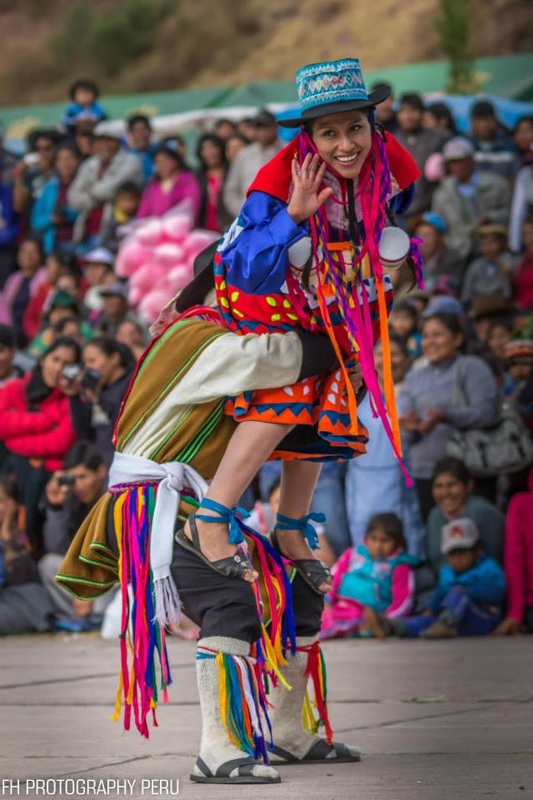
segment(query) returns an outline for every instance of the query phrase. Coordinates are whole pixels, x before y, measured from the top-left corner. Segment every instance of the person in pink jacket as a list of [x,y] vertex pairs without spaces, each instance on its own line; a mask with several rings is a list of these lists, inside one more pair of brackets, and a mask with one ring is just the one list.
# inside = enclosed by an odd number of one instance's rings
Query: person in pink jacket
[[150,217],[161,217],[172,208],[186,200],[190,202],[194,220],[197,221],[201,203],[201,191],[199,183],[194,173],[187,168],[179,149],[179,143],[172,139],[165,139],[155,153],[155,166],[156,176],[148,185],[143,192],[137,216],[140,219]]
[[390,618],[407,616],[411,612],[414,599],[414,568],[419,561],[407,553],[402,522],[395,513],[381,513],[373,516],[368,523],[364,543],[344,552],[333,569],[333,583],[323,615],[320,637],[324,639],[344,637],[351,634],[370,635],[385,638],[378,620],[380,614]]
[[533,632],[533,468],[529,472],[528,491],[518,493],[512,497],[507,511],[504,544],[504,566],[508,590],[508,602],[506,616],[495,630],[493,635],[512,635],[525,632]]

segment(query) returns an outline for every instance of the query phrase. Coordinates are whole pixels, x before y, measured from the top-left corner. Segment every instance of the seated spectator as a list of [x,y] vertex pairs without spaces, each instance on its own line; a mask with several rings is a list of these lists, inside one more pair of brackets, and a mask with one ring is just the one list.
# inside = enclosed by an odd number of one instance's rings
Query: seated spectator
[[529,474],[529,490],[512,496],[507,512],[505,531],[504,566],[508,590],[506,615],[495,631],[495,635],[512,635],[523,632],[533,633],[533,468]]
[[508,182],[499,175],[478,171],[474,159],[474,149],[471,142],[461,137],[456,137],[447,142],[443,149],[443,157],[449,174],[435,191],[432,202],[432,211],[444,220],[448,229],[445,242],[464,260],[478,253],[478,244],[476,233],[481,224],[490,222],[504,225],[508,224],[511,199],[511,190]]
[[17,163],[14,173],[14,183],[13,206],[15,210],[21,214],[30,213],[33,204],[41,195],[45,185],[54,176],[54,168],[56,147],[60,138],[55,130],[38,130],[29,136],[29,153]]
[[505,368],[505,349],[507,345],[513,338],[513,323],[511,319],[503,317],[497,318],[490,323],[486,337],[486,343],[493,356],[496,360],[503,375]]
[[452,113],[448,105],[443,102],[433,102],[424,109],[423,116],[423,124],[426,129],[432,130],[436,130],[442,134],[445,141],[458,135],[457,127]]
[[416,184],[414,200],[404,218],[409,222],[424,212],[430,209],[432,196],[434,188],[424,175],[424,168],[427,160],[433,153],[441,151],[446,137],[438,130],[429,130],[423,127],[424,104],[421,96],[415,93],[401,95],[397,117],[399,127],[395,134],[398,140],[411,154],[415,160],[422,174]]
[[113,205],[112,214],[104,225],[100,237],[101,246],[115,254],[118,252],[119,244],[127,229],[128,224],[134,220],[138,213],[142,192],[140,188],[134,183],[125,183],[117,191]]
[[522,239],[525,250],[518,264],[514,278],[514,292],[515,290],[514,303],[518,308],[526,310],[533,310],[533,216],[524,220]]
[[73,142],[80,155],[82,161],[85,161],[89,158],[94,155],[95,141],[94,133],[95,123],[88,120],[81,119],[76,122],[73,138]]
[[69,94],[70,102],[63,114],[61,122],[69,131],[73,131],[79,121],[89,121],[94,125],[108,117],[103,107],[98,102],[99,94],[99,90],[97,86],[93,81],[82,78],[74,80],[69,89]]
[[502,562],[504,529],[504,516],[496,506],[484,498],[474,493],[474,482],[463,462],[453,457],[445,457],[438,461],[433,472],[432,485],[432,493],[435,504],[429,513],[426,530],[425,549],[427,560],[437,575],[442,563],[441,546],[443,528],[448,523],[459,518],[467,518],[473,521],[476,525],[484,551],[498,562]]
[[414,567],[418,560],[406,553],[402,522],[393,512],[374,515],[368,522],[364,543],[345,552],[334,567],[332,588],[327,596],[320,634],[321,639],[337,638],[357,633],[362,634],[373,628],[378,638],[384,638],[380,633],[380,628],[374,628],[374,612],[378,612],[389,618],[401,617],[409,614],[413,606],[414,590]]
[[514,260],[507,247],[507,230],[505,226],[497,224],[481,225],[478,231],[480,256],[472,262],[465,273],[461,296],[462,303],[468,308],[474,297],[490,295],[503,297],[508,299],[512,298],[512,280],[514,272]]
[[134,114],[127,119],[128,142],[128,149],[133,153],[138,156],[142,164],[144,183],[145,184],[153,177],[154,171],[154,160],[157,149],[157,144],[152,141],[153,129],[149,117],[143,114]]
[[83,339],[89,339],[92,334],[92,330],[88,323],[83,322],[80,315],[80,302],[62,289],[57,289],[53,294],[49,300],[46,312],[44,316],[42,329],[35,339],[28,345],[28,350],[31,355],[38,357],[44,353],[57,337],[55,332],[57,324],[64,320],[73,320],[79,323]]
[[128,297],[126,285],[120,281],[116,281],[106,285],[99,290],[103,301],[103,307],[101,312],[92,322],[95,333],[100,336],[104,335],[114,337],[120,325],[125,321],[138,322],[137,317],[128,308]]
[[16,354],[15,335],[13,328],[6,325],[0,324],[0,388],[13,379],[20,378],[22,374],[19,368],[13,362]]
[[[437,314],[424,320],[422,327],[422,351],[428,362],[426,366],[409,372],[398,400],[402,430],[409,447],[411,473],[415,480],[423,519],[427,519],[433,504],[431,489],[435,465],[445,452],[446,444],[455,429],[485,428],[497,421],[498,407],[498,390],[496,382],[488,366],[476,356],[463,356],[460,350],[464,343],[464,334],[457,316]],[[459,404],[457,398],[460,391],[463,401]]]
[[35,201],[31,210],[30,221],[31,231],[41,237],[46,255],[57,249],[69,249],[72,238],[74,223],[78,213],[68,206],[67,199],[68,190],[77,172],[80,162],[80,156],[76,148],[72,144],[65,143],[57,147],[55,161],[55,173],[44,186],[41,194]]
[[512,139],[519,157],[519,163],[520,167],[524,166],[532,162],[533,156],[533,116],[526,115],[517,120],[512,132]]
[[31,300],[38,292],[40,288],[46,281],[46,270],[44,266],[44,253],[41,242],[33,237],[28,237],[20,244],[17,257],[18,270],[8,277],[0,297],[0,322],[14,326],[18,348],[24,348],[28,342],[28,338],[24,323],[26,310]]
[[114,282],[115,276],[113,271],[114,263],[114,256],[112,252],[103,247],[99,247],[92,250],[85,255],[82,260],[82,265],[84,274],[88,287],[83,299],[84,303],[91,312],[100,312],[103,307],[103,299],[100,292],[108,283]]
[[225,155],[228,165],[232,163],[239,152],[252,142],[251,140],[239,133],[233,134],[225,140]]
[[522,253],[523,245],[528,246],[522,239],[526,219],[533,217],[533,162],[520,169],[514,186],[510,216],[509,235],[509,242],[511,250],[517,254]]
[[237,126],[235,122],[227,118],[221,118],[216,120],[213,128],[213,132],[224,141],[237,132]]
[[244,138],[247,144],[255,139],[256,131],[255,121],[253,117],[246,117],[239,120],[236,127],[236,133],[232,134],[228,137],[222,137],[227,143],[231,136],[238,135]]
[[473,297],[468,317],[471,322],[477,340],[483,347],[486,343],[490,327],[495,320],[511,316],[513,312],[513,307],[511,302],[499,295],[478,295]]
[[530,378],[533,371],[533,341],[526,339],[513,339],[505,346],[504,355],[504,364],[509,377],[509,381],[507,394],[514,402],[526,386]]
[[114,425],[119,413],[122,402],[135,368],[135,362],[128,348],[109,337],[102,336],[89,341],[83,349],[82,357],[85,373],[81,382],[92,407],[92,423],[94,431],[95,443],[103,457],[105,465],[110,467],[114,452],[112,440]]
[[398,130],[398,123],[395,105],[394,91],[391,85],[382,81],[378,81],[370,86],[370,91],[374,91],[383,90],[388,92],[388,97],[376,106],[376,116],[377,120],[384,130],[393,134],[396,134]]
[[519,165],[514,146],[510,137],[498,121],[494,105],[489,100],[479,100],[472,106],[470,118],[471,124],[471,139],[474,145],[476,166],[480,172],[488,172],[498,175],[511,182],[518,170]]
[[193,172],[188,168],[180,152],[179,144],[174,137],[165,140],[158,146],[155,156],[155,177],[143,191],[137,217],[141,218],[152,217],[160,217],[177,205],[185,201],[189,202],[194,219],[196,220],[200,209],[201,197],[200,187],[197,179]]
[[149,336],[143,325],[138,321],[131,319],[126,319],[118,325],[115,338],[118,342],[127,346],[132,353],[137,362],[144,352],[149,343]]
[[86,630],[97,627],[101,612],[110,600],[109,596],[95,603],[75,599],[55,582],[55,576],[75,534],[91,509],[107,488],[108,472],[101,455],[95,446],[85,441],[80,441],[73,445],[65,457],[62,468],[53,473],[45,488],[45,516],[43,532],[45,555],[40,559],[38,567],[42,582],[49,595],[61,628]]
[[227,175],[229,165],[226,158],[224,140],[212,134],[204,134],[198,141],[196,155],[200,165],[197,175],[201,190],[201,205],[198,220],[198,227],[217,232],[224,232],[229,226],[233,218],[225,208],[223,200],[223,188]]
[[419,316],[416,307],[410,303],[409,299],[395,303],[390,315],[390,328],[401,343],[405,345],[409,357],[417,358],[421,353],[421,335],[418,327],[419,323]]
[[238,215],[245,200],[248,188],[254,179],[259,169],[269,161],[284,146],[278,135],[278,129],[276,119],[270,112],[264,110],[259,113],[255,119],[256,136],[254,142],[242,149],[232,161],[224,188],[223,199],[229,214],[233,218]]
[[142,166],[137,156],[123,149],[121,136],[110,122],[100,122],[95,129],[95,154],[82,163],[67,193],[67,201],[69,206],[79,213],[74,229],[73,241],[77,244],[83,243],[85,250],[90,249],[98,239],[107,218],[112,215],[112,205],[118,188],[126,182],[132,182],[140,186],[142,182]]
[[31,554],[28,540],[21,528],[22,511],[17,499],[16,483],[3,475],[0,479],[0,636],[47,631],[53,627],[53,607],[44,589],[38,582],[38,574],[35,562]]
[[491,633],[501,620],[503,603],[505,598],[505,577],[501,566],[484,552],[476,525],[472,520],[459,518],[443,527],[441,550],[447,562],[440,568],[438,586],[427,602],[426,611],[420,615],[388,622],[387,631],[402,637],[432,639],[445,639],[460,636],[483,636]]
[[0,389],[0,439],[10,454],[26,514],[27,529],[35,554],[40,554],[42,547],[40,517],[38,507],[42,491],[51,471],[59,468],[66,453],[77,437],[70,399],[61,388],[62,375],[65,367],[79,363],[80,349],[76,342],[67,338],[58,338],[43,355],[34,369],[22,378],[10,381]]
[[61,277],[69,273],[73,265],[72,257],[54,250],[46,257],[45,268],[45,280],[30,300],[24,314],[23,325],[28,341],[32,341],[38,334],[42,326],[43,318],[47,308],[47,303],[58,287]]
[[435,213],[426,212],[413,222],[413,235],[421,239],[420,249],[424,262],[424,278],[426,291],[431,292],[435,289],[439,280],[443,276],[449,278],[456,294],[458,294],[462,281],[464,269],[464,259],[446,244],[445,238],[448,231],[445,221]]

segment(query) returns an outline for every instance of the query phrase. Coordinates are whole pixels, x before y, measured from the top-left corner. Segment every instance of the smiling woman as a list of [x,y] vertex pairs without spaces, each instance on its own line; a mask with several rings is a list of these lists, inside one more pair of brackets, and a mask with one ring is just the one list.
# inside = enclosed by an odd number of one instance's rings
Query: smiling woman
[[441,551],[442,528],[454,519],[467,518],[474,521],[479,532],[484,552],[500,562],[502,558],[505,517],[495,505],[473,493],[474,483],[464,463],[457,458],[447,457],[437,463],[432,477],[432,491],[435,504],[429,515],[427,523],[427,535],[425,545],[427,560],[437,572],[443,559]]

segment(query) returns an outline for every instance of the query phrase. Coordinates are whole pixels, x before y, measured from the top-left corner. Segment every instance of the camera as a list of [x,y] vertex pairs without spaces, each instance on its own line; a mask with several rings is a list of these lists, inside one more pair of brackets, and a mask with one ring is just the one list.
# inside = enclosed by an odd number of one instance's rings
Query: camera
[[62,371],[63,377],[70,382],[74,381],[81,373],[81,367],[76,364],[71,364],[65,366]]
[[70,487],[74,485],[75,483],[75,477],[71,475],[63,475],[58,478],[58,484],[61,486],[66,486]]
[[81,386],[85,388],[85,389],[94,390],[98,387],[102,376],[100,372],[96,370],[92,369],[86,369],[81,379]]

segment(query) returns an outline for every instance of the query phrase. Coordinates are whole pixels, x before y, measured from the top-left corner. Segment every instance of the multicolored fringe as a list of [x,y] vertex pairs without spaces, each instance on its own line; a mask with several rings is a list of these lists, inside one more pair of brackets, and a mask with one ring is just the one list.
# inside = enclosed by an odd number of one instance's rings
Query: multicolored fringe
[[[312,680],[314,696],[314,703],[310,698],[307,688],[302,711],[302,718],[304,727],[309,733],[317,734],[320,727],[324,727],[325,741],[329,744],[333,744],[333,731],[330,723],[327,706],[327,679],[325,662],[319,641],[311,645],[299,646],[296,650],[308,653],[308,660],[305,674]],[[313,705],[317,712],[318,717],[314,714]]]
[[[357,194],[361,207],[364,229],[358,252],[353,247],[353,268],[367,260],[374,275],[378,300],[380,333],[383,344],[384,380],[384,403],[374,361],[374,339],[368,293],[364,282],[352,284],[338,264],[339,258],[338,247],[327,247],[330,240],[329,225],[324,204],[310,220],[310,230],[315,263],[319,265],[318,299],[326,330],[341,364],[345,364],[329,313],[327,300],[332,291],[338,305],[349,342],[361,365],[363,379],[371,397],[374,415],[380,418],[409,485],[411,480],[403,463],[400,432],[396,408],[390,358],[387,305],[385,296],[384,275],[379,255],[380,234],[387,223],[386,204],[391,192],[391,176],[384,141],[379,133],[373,132],[371,154],[364,162],[359,179]],[[356,398],[344,365],[351,419],[354,427],[353,434],[357,433]],[[301,162],[309,152],[316,153],[316,147],[307,133],[303,129],[299,136],[300,156]],[[416,243],[412,243],[411,252],[418,253]]]
[[281,682],[287,689],[291,689],[282,674],[279,667],[287,665],[285,654],[287,647],[293,655],[296,651],[296,635],[294,614],[292,600],[292,589],[290,579],[285,568],[283,558],[274,548],[268,539],[247,526],[241,519],[237,518],[243,534],[251,540],[263,581],[264,591],[263,598],[268,602],[268,608],[264,608],[259,584],[256,580],[252,585],[256,599],[257,607],[262,629],[262,636],[257,645],[257,660],[263,667],[264,672],[270,674],[274,681]]
[[[158,725],[155,712],[161,691],[163,703],[168,701],[167,688],[172,682],[164,628],[155,618],[154,611],[153,578],[150,567],[149,551],[150,531],[158,485],[144,484],[122,489],[117,498],[114,509],[114,523],[119,551],[119,569],[122,597],[122,620],[120,641],[121,661],[121,672],[112,721],[120,719],[122,704],[124,704],[124,728],[129,731],[131,724],[131,715],[133,710],[135,725],[143,737],[149,738],[148,717],[151,711],[154,726]],[[133,602],[130,607],[128,584],[132,586]]]
[[219,695],[221,720],[231,742],[237,747],[256,759],[262,758],[268,764],[267,744],[264,733],[263,719],[268,729],[268,748],[272,747],[272,730],[267,709],[267,704],[262,681],[262,666],[256,658],[240,656],[214,651],[198,645],[197,659],[215,659],[219,673]]

